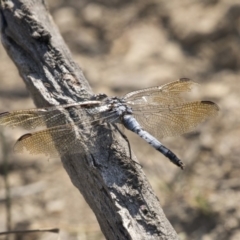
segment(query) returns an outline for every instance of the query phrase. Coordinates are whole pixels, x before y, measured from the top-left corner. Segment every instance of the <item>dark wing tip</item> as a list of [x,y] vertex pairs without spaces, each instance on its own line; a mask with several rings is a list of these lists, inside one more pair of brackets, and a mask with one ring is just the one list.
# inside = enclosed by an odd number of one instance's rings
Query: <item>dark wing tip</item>
[[18,142],[23,140],[32,136],[32,134],[30,133],[28,133],[23,135],[16,141]]
[[215,110],[218,111],[220,110],[219,106],[215,103],[211,101],[201,101],[201,103],[208,105],[210,105],[215,106]]
[[191,79],[187,78],[180,78],[179,81],[183,82],[187,82],[192,80]]
[[1,114],[0,112],[0,117],[4,116],[5,115],[9,114],[9,112],[2,112]]

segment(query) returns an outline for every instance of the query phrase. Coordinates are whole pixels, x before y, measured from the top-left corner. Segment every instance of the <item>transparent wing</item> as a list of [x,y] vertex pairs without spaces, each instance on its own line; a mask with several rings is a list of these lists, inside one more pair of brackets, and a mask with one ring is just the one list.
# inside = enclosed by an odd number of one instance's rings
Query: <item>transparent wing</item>
[[[25,150],[31,154],[44,154],[51,158],[61,156],[66,153],[77,153],[82,152],[84,145],[82,137],[82,129],[91,131],[91,137],[99,137],[96,133],[95,129],[96,125],[105,121],[111,123],[117,116],[112,112],[106,112],[104,115],[95,110],[95,105],[99,105],[101,103],[95,101],[93,104],[91,100],[91,105],[87,105],[87,101],[82,104],[70,104],[47,108],[23,110],[0,114],[0,125],[6,125],[12,127],[20,126],[26,129],[32,129],[41,126],[48,125],[48,129],[26,134],[19,138],[16,143],[14,149],[18,152],[22,152]],[[60,112],[63,109],[67,109],[69,113],[74,121],[75,122],[66,124],[66,118],[65,114]],[[90,107],[91,113],[89,117],[89,111],[85,107]],[[73,114],[77,112],[75,119]],[[81,129],[77,129],[78,125]]]
[[[13,128],[16,127],[21,127],[28,130],[33,129],[40,126],[54,126],[66,124],[65,114],[59,111],[64,109],[68,110],[69,115],[70,113],[72,116],[77,109],[78,114],[82,115],[81,118],[83,122],[86,115],[86,111],[85,106],[92,106],[101,104],[99,101],[89,101],[87,102],[79,103],[75,103],[43,108],[37,108],[33,109],[21,110],[10,112],[5,112],[0,114],[0,125],[6,125]],[[73,116],[73,120],[75,120],[74,118]]]
[[208,118],[216,115],[219,109],[215,103],[208,101],[199,101],[195,102],[183,103],[169,105],[164,103],[156,105],[142,105],[141,107],[138,105],[132,105],[133,112],[134,116],[144,129],[150,132],[154,136],[160,139],[164,137],[170,136],[174,136],[182,134],[191,131],[199,124]]
[[193,87],[198,85],[198,84],[186,78],[182,78],[177,81],[173,82],[160,86],[145,89],[132,92],[129,93],[124,96],[124,98],[129,104],[136,105],[140,105],[145,104],[143,105],[150,104],[157,104],[162,103],[166,105],[182,102],[185,100],[181,97],[181,93],[188,92],[190,92],[193,88]]
[[97,126],[101,123],[105,121],[109,123],[114,122],[117,116],[111,112],[107,112],[102,117],[100,113],[98,113],[91,115],[85,122],[78,118],[79,121],[72,123],[57,126],[48,128],[44,130],[38,131],[32,133],[28,133],[19,138],[14,147],[15,152],[22,152],[25,150],[31,154],[43,154],[50,158],[54,157],[58,157],[63,155],[67,153],[77,153],[81,152],[86,148],[84,143],[87,135],[83,135],[84,132],[90,134],[89,137],[95,137],[99,138],[104,137],[106,140],[106,133],[103,135],[99,135]]
[[51,128],[44,130],[26,134],[19,138],[14,147],[15,152],[22,152],[25,150],[31,154],[43,154],[50,158],[55,157],[61,156],[68,152],[73,153],[81,152],[84,146],[81,138],[76,138],[74,125],[68,124],[69,125],[64,125]]

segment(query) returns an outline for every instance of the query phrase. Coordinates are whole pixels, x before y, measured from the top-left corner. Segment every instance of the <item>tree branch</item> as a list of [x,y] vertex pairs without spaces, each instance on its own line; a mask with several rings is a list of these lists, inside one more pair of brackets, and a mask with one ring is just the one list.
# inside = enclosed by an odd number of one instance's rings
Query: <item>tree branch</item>
[[[164,215],[159,202],[140,167],[128,158],[129,154],[127,145],[118,133],[112,136],[111,131],[100,127],[100,131],[106,133],[106,138],[104,142],[98,139],[85,138],[85,145],[88,149],[81,154],[62,157],[62,163],[73,183],[79,190],[94,212],[106,239],[178,239],[176,233]],[[92,92],[79,66],[73,62],[71,55],[49,14],[43,1],[39,0],[15,0],[9,1],[1,0],[1,34],[2,42],[7,52],[16,65],[37,107],[54,105],[85,100],[91,98]]]

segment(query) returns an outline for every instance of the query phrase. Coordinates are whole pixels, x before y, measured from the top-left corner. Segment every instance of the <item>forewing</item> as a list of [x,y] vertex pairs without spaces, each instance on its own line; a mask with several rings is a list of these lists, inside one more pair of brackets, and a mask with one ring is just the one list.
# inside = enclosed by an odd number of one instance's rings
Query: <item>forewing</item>
[[[53,107],[39,108],[25,110],[21,110],[9,112],[1,113],[0,116],[0,125],[6,125],[13,128],[16,127],[21,127],[28,130],[33,129],[40,126],[56,126],[66,124],[65,115],[67,112],[62,112],[60,111],[67,110],[69,115],[70,113],[74,121],[74,111],[78,111],[78,114],[82,115],[81,119],[83,123],[85,121],[84,116],[86,116],[86,111],[85,109],[86,103],[72,103],[74,104],[69,104],[54,106]],[[95,105],[99,103],[98,101],[92,101],[92,105]]]
[[130,105],[153,104],[159,104],[163,103],[168,105],[171,104],[182,102],[184,102],[183,98],[181,97],[181,93],[188,92],[192,90],[194,86],[198,85],[198,84],[186,78],[182,78],[177,81],[173,82],[160,86],[149,88],[144,89],[128,93],[128,94],[124,96],[124,98]]
[[208,101],[197,101],[195,102],[183,103],[168,105],[142,105],[142,107],[136,106],[132,105],[134,116],[144,129],[151,133],[154,136],[160,139],[164,137],[170,136],[174,136],[182,134],[191,131],[199,124],[208,118],[216,115],[219,109],[215,103]]

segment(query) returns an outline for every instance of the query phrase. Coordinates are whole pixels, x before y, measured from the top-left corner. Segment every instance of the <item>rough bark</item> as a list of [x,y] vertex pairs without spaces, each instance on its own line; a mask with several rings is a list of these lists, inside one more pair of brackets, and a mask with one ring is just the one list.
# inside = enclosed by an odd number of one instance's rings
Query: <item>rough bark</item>
[[[111,131],[101,128],[100,131],[106,132],[106,141],[90,139],[86,139],[85,145],[89,149],[80,154],[62,157],[62,163],[73,183],[79,190],[95,214],[103,233],[107,239],[178,239],[177,235],[165,216],[159,202],[147,180],[140,166],[129,159],[128,146],[118,134],[107,134]],[[10,57],[16,65],[37,107],[80,101],[91,98],[92,92],[80,68],[72,59],[71,55],[42,0],[17,0],[7,1],[1,0],[1,35],[2,43]]]

